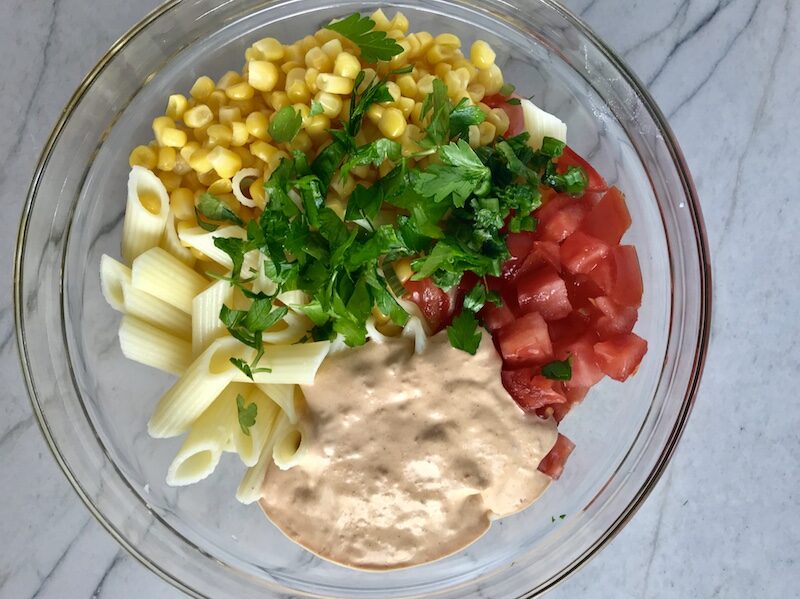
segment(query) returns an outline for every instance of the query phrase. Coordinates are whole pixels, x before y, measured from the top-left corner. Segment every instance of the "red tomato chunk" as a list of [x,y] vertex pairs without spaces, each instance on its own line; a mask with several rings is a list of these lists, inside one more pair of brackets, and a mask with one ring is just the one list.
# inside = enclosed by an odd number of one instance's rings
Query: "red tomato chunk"
[[567,399],[561,392],[557,382],[538,375],[534,375],[531,367],[511,370],[503,370],[501,374],[503,385],[519,406],[526,412],[533,412],[546,406],[565,403]]
[[559,433],[556,443],[550,451],[540,463],[538,467],[538,470],[555,480],[559,478],[563,471],[567,459],[574,449],[576,445],[565,436]]
[[615,380],[624,381],[636,371],[647,350],[647,342],[632,332],[613,337],[605,341],[595,343],[593,347],[598,365],[603,372]]
[[487,329],[492,332],[496,331],[501,328],[512,323],[515,319],[514,315],[505,303],[501,304],[499,307],[492,303],[486,303],[481,312],[481,316],[484,324]]
[[608,254],[610,250],[609,246],[601,240],[580,231],[577,231],[564,240],[560,248],[560,259],[564,268],[574,274],[586,274],[595,268]]
[[593,167],[583,158],[568,146],[566,146],[562,155],[558,160],[557,172],[562,173],[566,172],[570,166],[578,166],[583,168],[587,175],[588,179],[588,184],[585,191],[588,193],[602,192],[606,191],[608,187],[605,181]]
[[450,298],[448,294],[437,286],[429,279],[425,279],[418,281],[409,280],[404,283],[408,298],[418,305],[431,328],[435,332],[440,330],[448,324],[451,313]]
[[522,316],[498,330],[496,334],[502,356],[506,364],[513,365],[525,365],[540,364],[553,359],[553,349],[546,322],[539,313],[533,312]]
[[582,223],[581,230],[590,235],[603,241],[609,245],[615,245],[619,243],[622,237],[631,224],[631,218],[622,193],[615,187],[610,189],[596,205],[590,211]]
[[547,321],[562,319],[571,313],[572,307],[569,301],[565,282],[552,267],[545,267],[531,273],[527,273],[520,277],[517,286],[518,301],[520,308],[523,312],[539,312]]
[[637,254],[635,247],[628,245],[612,248],[611,254],[613,258],[615,275],[613,285],[609,292],[609,296],[620,304],[625,306],[640,307],[643,293],[643,285],[641,272]]

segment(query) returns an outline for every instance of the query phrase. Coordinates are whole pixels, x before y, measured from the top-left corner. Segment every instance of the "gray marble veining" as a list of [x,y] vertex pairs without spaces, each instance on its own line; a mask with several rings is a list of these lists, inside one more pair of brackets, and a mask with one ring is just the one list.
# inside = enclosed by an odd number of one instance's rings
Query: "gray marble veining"
[[[794,394],[798,381],[800,287],[798,283],[800,208],[796,198],[800,81],[800,3],[793,0],[568,0],[565,4],[585,18],[649,86],[673,126],[694,175],[703,206],[713,255],[715,307],[710,355],[697,404],[676,456],[657,488],[633,520],[601,554],[549,596],[555,598],[800,597],[800,484],[796,481],[800,465],[800,406]],[[182,596],[126,554],[89,515],[56,466],[33,419],[18,364],[10,290],[0,298],[0,375],[4,387],[0,418],[0,598],[164,598]],[[80,80],[113,41],[155,5],[157,1],[5,0],[0,4],[0,176],[6,218],[0,220],[0,254],[3,274],[10,278],[18,216],[33,167],[56,117]]]

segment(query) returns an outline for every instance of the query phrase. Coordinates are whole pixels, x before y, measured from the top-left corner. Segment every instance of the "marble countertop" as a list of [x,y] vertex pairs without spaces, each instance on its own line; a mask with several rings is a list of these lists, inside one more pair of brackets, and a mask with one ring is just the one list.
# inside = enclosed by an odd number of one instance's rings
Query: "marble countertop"
[[[547,597],[560,598],[800,597],[800,404],[794,394],[799,382],[800,290],[798,273],[800,212],[796,186],[800,148],[800,111],[793,107],[800,93],[800,2],[790,0],[566,0],[638,73],[668,116],[692,169],[704,210],[714,265],[714,311],[711,350],[696,406],[675,457],[653,494],[634,518],[600,555]],[[57,467],[34,421],[19,367],[10,287],[0,298],[0,376],[4,389],[0,412],[0,598],[163,599],[182,595],[131,558],[90,516]],[[18,218],[35,161],[56,118],[77,84],[115,39],[155,6],[158,0],[3,0],[0,4],[0,115],[0,177],[5,218],[0,219],[1,272],[10,281]]]

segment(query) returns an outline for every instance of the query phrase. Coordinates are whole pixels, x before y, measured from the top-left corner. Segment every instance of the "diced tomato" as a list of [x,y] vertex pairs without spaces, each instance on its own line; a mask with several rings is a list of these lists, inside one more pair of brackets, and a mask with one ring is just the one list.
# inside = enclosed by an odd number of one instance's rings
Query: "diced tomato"
[[564,281],[552,267],[547,266],[533,272],[520,276],[517,285],[518,300],[520,308],[523,312],[538,312],[548,321],[566,317],[572,310]]
[[570,166],[580,166],[585,170],[588,178],[588,183],[585,192],[605,192],[608,188],[607,184],[595,169],[583,158],[567,145],[558,160],[557,172],[562,173],[566,172]]
[[613,251],[611,251],[599,264],[586,275],[587,279],[591,281],[601,291],[593,297],[609,293],[614,284],[616,270]]
[[565,436],[559,433],[556,443],[547,455],[543,458],[538,467],[539,471],[554,479],[558,479],[562,473],[567,459],[576,446]]
[[636,307],[640,307],[643,291],[643,282],[637,252],[634,246],[623,245],[612,248],[611,254],[614,259],[614,283],[608,294],[612,299],[622,305]]
[[623,381],[636,371],[647,350],[647,342],[633,333],[627,333],[596,343],[593,347],[598,365],[603,372],[615,380]]
[[409,280],[404,283],[408,298],[418,305],[431,328],[435,332],[440,330],[448,323],[451,313],[451,305],[450,296],[434,284],[431,279],[427,278],[419,281]]
[[565,345],[570,344],[586,334],[589,330],[591,322],[590,317],[577,311],[573,311],[565,318],[549,322],[548,325],[548,330],[551,340],[554,344]]
[[563,382],[565,389],[574,388],[589,388],[601,380],[605,374],[598,367],[592,344],[597,340],[592,333],[565,345],[561,345],[555,349],[556,358],[563,360],[569,356],[571,361],[572,373],[570,380]]
[[506,137],[511,137],[520,134],[525,130],[524,121],[524,117],[521,105],[517,104],[508,104],[508,99],[515,96],[504,96],[500,94],[496,94],[482,98],[482,102],[493,108],[503,108],[509,117],[509,128],[506,133]]
[[531,250],[519,269],[520,273],[528,272],[537,269],[542,266],[549,265],[559,272],[561,271],[561,265],[560,250],[558,244],[554,242],[544,241],[535,241]]
[[503,359],[508,365],[528,365],[547,362],[553,358],[553,349],[546,322],[540,314],[535,312],[524,315],[501,328],[496,333]]
[[[539,238],[546,241],[561,242],[576,231],[580,226],[588,211],[588,207],[585,202],[570,198],[570,201],[558,210],[551,214],[549,211],[539,216],[540,221],[536,231]],[[561,198],[558,195],[549,205]]]
[[557,382],[538,375],[534,375],[531,367],[511,370],[502,370],[501,375],[502,382],[505,388],[520,407],[527,412],[534,412],[547,406],[566,402],[566,397],[560,392]]
[[561,422],[573,406],[581,402],[590,389],[583,387],[575,387],[573,388],[563,388],[563,393],[567,400],[565,403],[551,404],[538,409],[536,412],[539,417],[546,418],[553,417],[557,423]]
[[488,330],[493,332],[511,323],[515,320],[515,316],[506,304],[504,303],[498,307],[493,303],[489,302],[485,304],[480,313],[484,324]]
[[569,301],[575,310],[584,311],[590,311],[595,307],[591,303],[591,299],[603,295],[604,291],[587,275],[577,274],[573,274],[566,272],[562,274],[564,279],[568,294]]
[[560,248],[560,259],[565,269],[574,274],[586,274],[597,266],[609,252],[609,246],[601,240],[580,231],[577,231],[564,240]]
[[506,244],[510,254],[514,258],[520,258],[524,259],[532,250],[535,238],[533,232],[522,232],[514,233],[512,232],[507,235],[506,240]]
[[487,289],[500,294],[503,304],[508,307],[515,317],[521,314],[517,299],[516,287],[502,278],[490,276],[485,277]]
[[631,217],[626,205],[623,194],[616,187],[612,187],[590,211],[581,224],[581,230],[590,235],[605,242],[609,245],[615,245],[619,243],[622,237],[631,224]]
[[597,308],[601,314],[596,320],[595,329],[599,337],[603,340],[621,334],[631,332],[638,318],[638,309],[628,306],[622,306],[605,296],[592,298],[591,302]]

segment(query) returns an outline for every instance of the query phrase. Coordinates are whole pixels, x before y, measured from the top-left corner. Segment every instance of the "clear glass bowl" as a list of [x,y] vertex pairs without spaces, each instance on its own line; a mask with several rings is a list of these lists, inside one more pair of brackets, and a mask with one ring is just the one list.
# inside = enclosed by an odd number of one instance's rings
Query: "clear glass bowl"
[[[123,37],[86,78],[63,113],[45,149],[35,175],[20,228],[15,277],[16,316],[21,356],[35,412],[56,459],[87,506],[114,537],[144,564],[180,588],[196,596],[274,597],[297,596],[395,597],[416,596],[462,597],[479,589],[491,597],[532,596],[547,590],[588,560],[624,525],[658,480],[680,436],[697,390],[709,332],[710,290],[709,256],[696,194],[682,155],[661,112],[630,71],[585,25],[550,0],[408,0],[396,2],[237,1],[185,0],[166,3]],[[168,93],[187,91],[196,76],[240,68],[245,47],[262,36],[290,41],[308,34],[333,17],[378,8],[404,10],[415,30],[453,31],[468,45],[476,38],[487,39],[497,51],[498,63],[522,95],[534,94],[536,103],[569,123],[570,144],[626,193],[634,223],[625,240],[638,248],[646,289],[637,331],[651,346],[638,374],[623,385],[606,380],[564,421],[563,431],[578,444],[565,473],[532,508],[494,524],[483,538],[461,553],[429,565],[381,574],[354,571],[327,563],[300,549],[267,523],[256,506],[239,506],[233,494],[243,469],[232,459],[225,460],[210,479],[185,489],[167,488],[163,477],[180,441],[148,439],[145,422],[171,378],[122,358],[117,341],[118,316],[103,302],[97,272],[102,252],[118,256],[130,148],[151,138],[150,121],[163,111]]]

